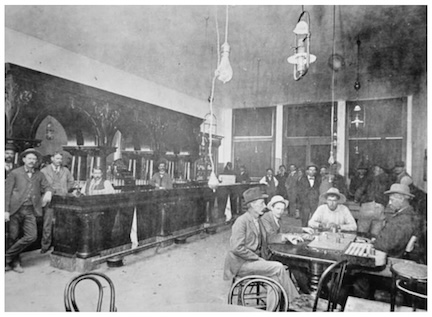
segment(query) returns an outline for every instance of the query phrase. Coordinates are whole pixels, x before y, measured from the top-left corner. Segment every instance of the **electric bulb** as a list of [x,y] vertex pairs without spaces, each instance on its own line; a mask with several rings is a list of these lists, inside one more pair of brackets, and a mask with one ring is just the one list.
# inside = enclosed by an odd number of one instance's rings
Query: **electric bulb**
[[214,191],[218,188],[219,184],[219,180],[217,179],[216,174],[212,171],[209,178],[208,184],[209,188],[210,188]]
[[222,51],[221,56],[221,61],[216,71],[215,71],[217,78],[225,84],[231,80],[233,75],[233,71],[229,61],[229,56],[230,48],[229,44],[226,41],[221,47]]

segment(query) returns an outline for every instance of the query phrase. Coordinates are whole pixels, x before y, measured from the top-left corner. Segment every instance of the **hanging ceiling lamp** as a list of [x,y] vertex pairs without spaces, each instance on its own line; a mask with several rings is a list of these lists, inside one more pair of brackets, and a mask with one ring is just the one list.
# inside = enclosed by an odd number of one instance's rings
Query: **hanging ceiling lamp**
[[[335,122],[337,122],[337,118],[335,115],[335,104],[334,106],[335,100],[334,94],[335,86],[335,72],[336,72],[335,68],[331,68],[332,70],[332,77],[331,90],[332,94],[331,113],[331,134],[330,155],[328,161],[328,162],[331,166],[336,161],[337,139],[337,133],[335,130]],[[332,52],[332,56],[336,55],[335,54],[335,28],[336,20],[335,16],[336,6],[333,6],[333,29]]]
[[233,75],[233,71],[229,61],[230,46],[227,41],[228,33],[228,4],[226,7],[226,17],[225,38],[225,42],[222,44],[221,49],[222,50],[221,55],[221,59],[217,69],[216,68],[216,73],[217,79],[221,81],[225,84],[231,80]]
[[[311,63],[315,62],[317,56],[310,54],[310,39],[311,35],[310,30],[310,14],[306,11],[302,10],[302,12],[299,17],[297,25],[293,31],[295,34],[295,45],[294,49],[295,53],[293,56],[288,57],[287,62],[294,65],[293,75],[295,80],[301,79],[307,72]],[[302,20],[303,16],[307,16],[307,21]]]
[[[214,125],[213,124],[213,107],[215,84],[215,80],[218,79],[224,83],[228,82],[232,79],[233,73],[232,68],[229,62],[229,53],[230,47],[227,41],[228,27],[228,4],[226,7],[226,17],[225,40],[224,44],[221,46],[222,52],[220,55],[219,42],[219,32],[218,28],[217,13],[216,16],[217,46],[218,63],[212,80],[211,93],[209,98],[210,108],[210,126]],[[210,129],[209,135],[208,152],[212,170],[208,182],[208,186],[214,191],[219,187],[219,181],[216,176],[215,171],[214,163],[212,155],[212,130]]]
[[[350,123],[350,124],[355,126],[356,130],[356,138],[355,153],[356,155],[360,154],[359,149],[359,131],[360,125],[365,126],[365,111],[360,107],[359,102],[359,91],[361,87],[359,76],[360,49],[361,42],[359,37],[358,36],[357,43],[357,75],[356,80],[354,84],[354,88],[356,91],[356,104],[353,110],[353,119]],[[363,116],[362,114],[363,111]]]

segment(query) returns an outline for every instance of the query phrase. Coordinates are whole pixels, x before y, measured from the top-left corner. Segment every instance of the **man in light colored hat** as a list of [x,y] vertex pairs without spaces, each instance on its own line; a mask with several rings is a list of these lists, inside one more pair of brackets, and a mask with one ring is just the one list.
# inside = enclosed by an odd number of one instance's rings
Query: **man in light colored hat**
[[374,244],[376,249],[386,252],[391,257],[401,257],[411,237],[419,235],[420,226],[419,217],[415,212],[413,208],[410,204],[410,199],[415,196],[410,193],[409,186],[402,184],[393,184],[389,190],[384,193],[389,195],[389,204],[395,213],[387,217],[384,226],[376,237]]
[[[5,251],[5,270],[8,271],[12,269],[17,272],[22,273],[23,269],[21,267],[19,258],[22,251],[23,251],[36,240],[37,236],[36,216],[42,216],[42,206],[51,201],[52,193],[53,189],[49,184],[44,174],[34,168],[41,155],[37,150],[30,148],[20,154],[20,158],[24,163],[24,165],[11,171],[6,180],[5,191],[5,221],[9,223],[9,236],[12,242],[10,247]],[[42,199],[42,192],[44,195]],[[21,230],[23,234],[20,235]]]
[[335,229],[343,231],[357,231],[357,224],[349,209],[343,204],[346,200],[346,197],[340,193],[338,189],[332,187],[325,193],[320,196],[320,200],[325,201],[325,204],[319,206],[311,218],[308,223],[309,227],[314,228],[321,228],[327,230]]
[[293,244],[297,244],[298,242],[302,240],[299,235],[294,235],[291,233],[300,233],[305,232],[313,235],[313,230],[307,227],[285,226],[282,229],[280,223],[282,215],[289,206],[289,201],[284,199],[281,195],[277,195],[272,197],[270,201],[267,205],[268,212],[261,216],[261,220],[267,235],[267,243],[283,243],[287,241]]
[[[290,202],[278,194],[271,199],[267,205],[268,212],[265,213],[261,218],[262,223],[266,232],[267,239],[267,243],[284,243],[288,241],[293,244],[297,244],[299,242],[303,242],[303,239],[298,235],[292,233],[300,233],[304,232],[309,234],[313,234],[313,229],[306,227],[291,226],[281,225],[281,217],[282,215],[288,207]],[[304,293],[310,293],[309,284],[309,280],[307,272],[301,267],[290,266],[290,271],[295,278],[300,289]]]
[[300,295],[281,262],[272,261],[268,261],[266,232],[259,218],[264,212],[265,207],[264,200],[268,196],[262,193],[260,187],[254,187],[247,190],[243,194],[244,202],[247,207],[247,211],[237,219],[233,225],[230,241],[230,248],[226,256],[224,268],[224,280],[231,280],[234,276],[243,277],[249,275],[259,275],[272,278],[281,284],[288,294],[289,301]]

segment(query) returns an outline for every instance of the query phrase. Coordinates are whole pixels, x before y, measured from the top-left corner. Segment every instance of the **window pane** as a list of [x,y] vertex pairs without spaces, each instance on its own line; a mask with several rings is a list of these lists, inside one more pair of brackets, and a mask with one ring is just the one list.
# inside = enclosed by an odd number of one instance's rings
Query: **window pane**
[[272,136],[273,118],[274,106],[269,108],[260,108],[238,109],[233,109],[234,123],[234,136]]
[[260,177],[264,176],[268,167],[272,167],[272,141],[256,141],[252,142],[234,142],[234,151],[235,165],[237,169],[241,165],[245,165],[245,166],[251,177]]
[[[400,137],[404,135],[404,121],[406,121],[406,116],[404,113],[404,106],[406,102],[405,98],[396,98],[394,99],[371,100],[363,101],[351,101],[347,102],[347,116],[349,121],[348,125],[350,138],[361,137]],[[359,119],[365,122],[365,125],[360,124],[357,132],[355,125],[350,123],[355,119],[354,107],[358,104],[362,110],[358,112],[359,116]]]
[[286,106],[284,106],[285,120],[284,120],[286,135],[288,137],[299,137],[322,136],[331,136],[331,103],[326,104]]

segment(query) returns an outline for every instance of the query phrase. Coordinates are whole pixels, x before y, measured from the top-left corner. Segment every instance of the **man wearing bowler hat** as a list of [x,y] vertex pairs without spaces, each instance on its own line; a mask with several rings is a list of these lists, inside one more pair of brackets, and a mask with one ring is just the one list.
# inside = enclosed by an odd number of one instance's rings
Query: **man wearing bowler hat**
[[319,206],[309,221],[309,227],[314,228],[321,228],[327,230],[334,229],[344,231],[357,231],[357,224],[349,209],[343,204],[346,200],[346,197],[340,193],[338,189],[332,187],[325,193],[320,196],[320,200],[326,203]]
[[[24,271],[21,267],[19,258],[21,253],[31,244],[37,239],[37,233],[36,216],[42,216],[42,206],[51,201],[52,193],[52,189],[43,173],[35,169],[36,164],[41,155],[37,150],[30,148],[20,154],[20,159],[23,161],[24,165],[11,171],[6,180],[5,191],[5,221],[9,223],[9,236],[11,240],[11,246],[5,251],[5,270],[8,271],[12,269],[20,274]],[[22,231],[22,236],[19,235]],[[42,192],[44,195],[42,199]]]
[[260,275],[272,278],[281,284],[287,293],[290,302],[296,297],[300,295],[299,294],[282,263],[274,261],[268,261],[266,232],[259,218],[263,213],[265,208],[264,199],[268,197],[265,193],[264,195],[259,187],[254,187],[247,190],[242,194],[247,207],[247,211],[237,219],[233,225],[230,241],[230,248],[226,256],[224,268],[224,279],[229,280],[236,276],[241,277],[249,275]]
[[302,227],[307,227],[309,219],[318,206],[319,198],[319,190],[321,182],[321,178],[318,174],[318,166],[314,164],[309,164],[306,169],[306,173],[299,179],[298,184],[298,198],[300,214],[301,219]]

